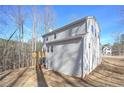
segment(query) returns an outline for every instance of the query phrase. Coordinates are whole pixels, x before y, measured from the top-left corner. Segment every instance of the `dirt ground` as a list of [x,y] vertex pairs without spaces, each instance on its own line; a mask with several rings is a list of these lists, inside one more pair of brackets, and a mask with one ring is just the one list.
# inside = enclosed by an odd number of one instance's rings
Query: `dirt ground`
[[101,64],[93,71],[83,79],[78,78],[74,77],[72,77],[62,74],[52,71],[50,71],[43,69],[44,76],[47,82],[48,86],[55,87],[84,87],[82,86],[87,87],[92,87],[90,86],[100,87],[105,87],[109,86],[113,87],[114,86],[124,86],[124,57],[103,57],[102,64]]
[[99,87],[104,86],[102,87],[113,86],[124,86],[124,57],[104,57],[102,63],[93,71],[83,79],[78,78],[69,76],[62,74],[49,70],[42,68],[42,70],[37,69],[34,67],[25,68],[19,69],[12,71],[8,71],[1,73],[0,74],[0,86],[3,87],[7,86],[10,87],[89,87],[94,86]]
[[84,82],[86,81],[80,79],[80,78],[73,77],[58,73],[59,72],[49,71],[45,69],[43,69],[44,76],[47,83],[49,87],[75,87],[88,86],[92,86],[86,83],[88,82]]

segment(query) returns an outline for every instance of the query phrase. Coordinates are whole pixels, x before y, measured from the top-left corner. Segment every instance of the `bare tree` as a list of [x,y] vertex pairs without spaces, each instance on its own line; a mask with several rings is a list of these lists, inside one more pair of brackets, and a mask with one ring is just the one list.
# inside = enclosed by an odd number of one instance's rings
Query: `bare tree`
[[[19,44],[17,41],[18,44],[17,49],[18,47],[18,51],[19,59],[18,57],[19,61],[18,66],[20,68],[21,63],[24,63],[24,55],[23,50],[24,52],[23,47],[23,39],[24,33],[24,29],[23,25],[24,27],[25,15],[23,11],[23,7],[21,6],[12,6],[6,7],[2,6],[1,9],[1,11],[0,12],[1,12],[11,20],[11,22],[12,22],[16,25],[13,27],[17,27],[14,29],[17,29],[13,32],[12,33],[8,39],[8,40],[5,41],[7,41],[6,46],[4,50],[5,51],[3,55],[3,56],[7,55],[5,56],[7,57],[3,59],[7,59],[8,56],[9,58],[9,54],[12,52],[8,49],[11,49],[8,47],[12,47],[8,45],[8,41],[10,45],[9,39],[10,40],[12,38],[17,31],[19,31],[18,34],[19,40]],[[8,8],[8,11],[4,10],[4,8]],[[6,52],[7,50],[8,52],[9,53]],[[3,62],[6,63],[6,61]]]
[[[21,60],[21,58],[24,62],[23,58],[24,60],[24,55],[23,50],[24,52],[23,47],[23,41],[24,31],[24,27],[23,29],[24,24],[25,16],[23,12],[23,7],[21,6],[16,6],[16,9],[18,10],[13,10],[14,12],[12,14],[13,19],[14,19],[18,29],[19,29],[19,43],[20,41],[19,45],[18,49],[19,47],[19,69],[22,61]],[[21,57],[22,54],[22,59]]]
[[56,18],[55,12],[54,12],[52,7],[50,6],[46,6],[44,9],[44,29],[45,33],[49,32],[51,28],[52,29],[54,28],[55,20],[55,16]]
[[[120,31],[118,31],[114,32],[113,36],[115,40],[116,45],[117,43],[118,51],[119,56],[120,55],[124,54],[124,52],[123,49],[124,51],[124,46],[122,42],[121,41],[122,37],[121,39],[122,34],[124,34],[124,31],[122,30]],[[118,19],[118,23],[119,25],[123,25],[124,23],[124,9],[120,9],[118,12],[119,18]],[[121,28],[120,27],[120,29],[121,29]]]
[[[13,27],[14,28],[10,30],[12,31],[7,30],[9,31],[9,35],[7,32],[7,36],[9,36],[5,38],[5,41],[3,40],[5,43],[5,47],[2,47],[5,49],[2,51],[2,55],[0,59],[2,58],[1,64],[2,64],[4,68],[3,69],[5,70],[9,68],[17,68],[24,67],[26,63],[27,64],[32,64],[30,59],[32,59],[32,51],[36,51],[36,44],[38,40],[38,38],[41,32],[42,23],[41,20],[41,13],[37,6],[36,8],[35,6],[31,8],[32,10],[32,20],[29,21],[32,22],[32,26],[31,31],[33,32],[29,32],[32,34],[32,39],[30,43],[26,43],[23,41],[25,41],[24,37],[27,30],[25,30],[26,26],[25,23],[27,15],[26,15],[24,11],[24,7],[22,6],[11,6],[7,7],[2,6],[2,9],[0,9],[0,13],[1,13],[8,18],[11,23],[8,25]],[[3,24],[9,23],[8,20],[2,20],[0,26],[4,27],[1,25]],[[3,8],[8,8],[7,11]],[[4,34],[0,31],[0,32],[3,36]],[[31,47],[32,49],[28,48]],[[6,31],[5,34],[6,36]],[[11,65],[13,66],[10,66]]]
[[[36,47],[38,39],[40,32],[41,34],[41,13],[38,8],[34,6],[32,9],[32,13],[33,15],[32,16],[33,20],[33,24],[32,37],[32,52],[33,52],[37,53],[36,52],[37,48],[36,50],[37,46]],[[37,61],[35,60],[34,60],[35,62]],[[38,33],[38,34],[37,35],[37,33]]]

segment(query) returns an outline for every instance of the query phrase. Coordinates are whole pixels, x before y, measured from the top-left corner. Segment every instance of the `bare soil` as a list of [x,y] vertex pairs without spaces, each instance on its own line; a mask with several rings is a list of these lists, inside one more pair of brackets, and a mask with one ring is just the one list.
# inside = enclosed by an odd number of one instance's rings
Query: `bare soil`
[[124,57],[103,57],[102,63],[93,71],[83,79],[78,78],[69,76],[55,72],[51,70],[49,70],[42,68],[41,70],[37,69],[34,67],[25,68],[9,71],[4,72],[0,73],[0,86],[3,87],[7,86],[10,87],[92,87],[90,86],[99,87],[105,87],[109,86],[113,87],[115,86],[117,87],[124,86]]
[[44,75],[47,82],[48,86],[57,87],[64,87],[66,86],[71,87],[69,86],[74,87],[78,87],[87,86],[90,87],[88,86],[104,87],[110,86],[112,87],[116,86],[121,87],[119,86],[124,86],[124,57],[103,57],[102,64],[101,64],[93,71],[83,79],[78,78],[74,77],[72,77],[62,74],[52,71],[50,71],[43,69]]

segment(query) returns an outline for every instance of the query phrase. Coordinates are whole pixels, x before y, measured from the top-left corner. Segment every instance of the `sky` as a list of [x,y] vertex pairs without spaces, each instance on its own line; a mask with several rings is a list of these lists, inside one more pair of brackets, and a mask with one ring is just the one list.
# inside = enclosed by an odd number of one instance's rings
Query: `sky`
[[[123,18],[124,18],[124,16],[121,15],[120,11],[123,10],[124,10],[124,6],[108,6],[88,5],[90,6],[86,5],[67,5],[69,6],[64,5],[60,6],[61,5],[56,6],[52,5],[54,6],[51,6],[56,16],[55,15],[54,29],[56,29],[65,25],[71,22],[84,17],[87,16],[95,16],[100,26],[101,32],[100,31],[101,39],[101,44],[105,44],[108,43],[112,44],[114,41],[113,35],[121,31],[123,34],[124,32],[124,24],[122,24],[118,21]],[[9,36],[15,28],[15,26],[12,22],[12,21],[8,19],[5,15],[0,15],[0,19],[7,20],[7,24],[9,24],[7,27],[4,27],[3,30],[1,26],[0,31],[2,30],[3,31],[6,33],[7,31],[7,39]],[[31,39],[32,24],[31,21],[32,19],[28,17],[26,18],[25,27],[26,32],[25,35],[26,39]],[[32,14],[31,9],[32,6],[24,6],[24,12],[30,15]],[[4,6],[3,10],[9,12],[11,11],[13,6]],[[35,6],[40,10],[42,15],[43,15],[44,7],[46,6]],[[43,32],[43,25],[40,27],[42,27],[39,36],[40,34],[40,37]],[[0,34],[0,36],[2,39],[3,37]],[[11,26],[9,26],[10,25],[11,23]]]
[[124,28],[123,24],[120,24],[119,20],[122,18],[120,12],[120,11],[124,9],[124,6],[54,6],[55,11],[57,12],[58,16],[59,17],[57,22],[60,27],[65,24],[70,23],[68,22],[73,21],[73,17],[76,21],[76,19],[84,18],[82,17],[89,16],[95,16],[100,26],[101,31],[100,35],[101,33],[101,43],[104,44],[108,43],[112,44],[114,41],[113,34],[118,32],[116,31],[119,31],[124,32]]

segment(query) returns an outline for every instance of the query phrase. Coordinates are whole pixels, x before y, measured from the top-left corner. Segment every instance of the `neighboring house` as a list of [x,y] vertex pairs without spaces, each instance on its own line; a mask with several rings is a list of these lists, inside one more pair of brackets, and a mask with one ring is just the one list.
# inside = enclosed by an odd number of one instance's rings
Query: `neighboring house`
[[71,23],[53,31],[45,34],[43,35],[44,43],[43,49],[46,50],[47,53],[46,58],[46,65],[48,69],[52,70],[69,75],[78,77],[82,78],[86,75],[90,73],[97,65],[101,63],[100,50],[100,37],[99,35],[100,29],[96,20],[95,17],[91,16],[89,16]]
[[105,48],[104,46],[102,50],[103,54],[103,55],[107,56],[111,56],[112,54],[112,48],[109,46],[105,46]]

